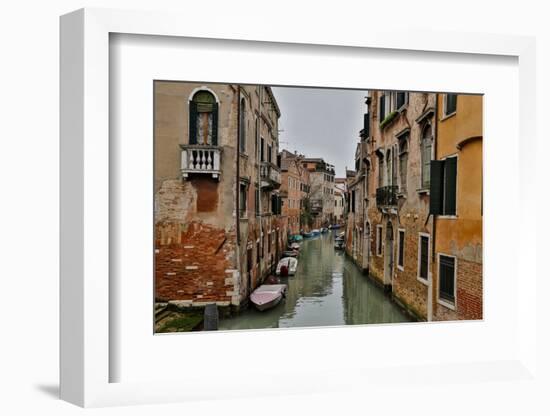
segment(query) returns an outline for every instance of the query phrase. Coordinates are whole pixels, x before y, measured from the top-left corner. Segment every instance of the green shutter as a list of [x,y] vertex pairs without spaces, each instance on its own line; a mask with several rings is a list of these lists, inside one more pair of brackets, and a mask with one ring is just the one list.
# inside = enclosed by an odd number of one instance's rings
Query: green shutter
[[445,181],[444,202],[443,215],[456,215],[456,190],[457,186],[456,182],[457,178],[457,160],[456,156],[451,158],[446,159],[445,164]]
[[191,101],[189,105],[189,144],[197,144],[197,133],[196,129],[197,121],[197,103],[193,101]]
[[442,207],[443,199],[443,174],[445,162],[438,160],[432,160],[430,164],[430,214],[435,215],[439,215],[443,213]]
[[212,145],[217,147],[218,143],[218,103],[214,103],[213,105],[212,118]]

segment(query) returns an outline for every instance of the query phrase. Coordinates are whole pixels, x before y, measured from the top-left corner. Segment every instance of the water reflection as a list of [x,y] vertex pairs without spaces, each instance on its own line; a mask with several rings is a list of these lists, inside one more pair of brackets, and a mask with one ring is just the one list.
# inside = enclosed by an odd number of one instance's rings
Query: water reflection
[[375,285],[340,251],[336,251],[333,246],[333,234],[326,234],[317,238],[303,241],[296,275],[281,280],[289,285],[286,299],[273,309],[260,312],[251,307],[237,316],[222,320],[220,324],[220,330],[237,329],[245,329],[322,326],[353,324],[406,322],[411,320]]

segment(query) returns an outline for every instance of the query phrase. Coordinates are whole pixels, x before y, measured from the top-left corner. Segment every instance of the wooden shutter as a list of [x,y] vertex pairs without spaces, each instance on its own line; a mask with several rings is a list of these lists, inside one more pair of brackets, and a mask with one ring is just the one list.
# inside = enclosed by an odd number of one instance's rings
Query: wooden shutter
[[440,298],[454,303],[455,299],[454,293],[455,287],[454,274],[455,276],[455,258],[441,255],[440,257],[439,278],[439,296]]
[[444,183],[444,204],[443,215],[456,215],[456,190],[457,168],[457,157],[446,159],[445,164],[444,174],[445,178]]
[[369,117],[369,113],[365,113],[364,116],[364,133],[365,137],[369,137],[370,135]]
[[214,103],[213,105],[212,118],[212,145],[214,146],[218,146],[218,112],[219,114],[218,107],[218,103]]
[[196,129],[197,121],[197,103],[193,101],[191,101],[189,105],[189,144],[197,144],[197,133]]
[[380,100],[380,108],[379,115],[380,113],[380,118],[379,122],[381,123],[385,118],[385,101],[386,97],[385,95],[381,95]]
[[439,215],[443,213],[442,207],[443,199],[443,177],[445,161],[436,160],[432,160],[430,166],[430,214],[435,215]]

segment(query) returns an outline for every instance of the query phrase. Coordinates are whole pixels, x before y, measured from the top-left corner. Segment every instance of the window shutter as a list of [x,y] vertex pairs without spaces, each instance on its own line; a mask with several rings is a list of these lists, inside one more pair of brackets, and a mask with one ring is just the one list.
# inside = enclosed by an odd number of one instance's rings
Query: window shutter
[[197,121],[197,103],[193,101],[191,101],[189,105],[189,144],[197,144],[197,133],[196,129]]
[[365,113],[364,116],[364,133],[366,137],[369,137],[370,135],[369,115],[369,113]]
[[385,99],[386,99],[385,95],[382,95],[380,98],[380,108],[379,115],[380,113],[380,118],[379,122],[381,123],[385,118]]
[[214,146],[218,146],[218,103],[214,103],[213,105],[212,118],[212,145]]
[[432,160],[430,164],[430,214],[435,215],[439,215],[443,213],[442,207],[443,197],[443,173],[445,161],[436,160]]
[[445,164],[445,182],[444,203],[444,207],[443,214],[448,215],[456,215],[456,193],[457,159],[456,157],[446,159]]

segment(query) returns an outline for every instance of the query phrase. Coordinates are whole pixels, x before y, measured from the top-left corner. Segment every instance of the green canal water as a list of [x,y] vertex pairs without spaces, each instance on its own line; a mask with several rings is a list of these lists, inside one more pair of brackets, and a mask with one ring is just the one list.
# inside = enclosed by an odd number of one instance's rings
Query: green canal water
[[334,233],[328,233],[313,239],[303,241],[298,261],[298,268],[295,276],[280,279],[289,286],[286,298],[275,308],[261,312],[256,310],[253,306],[233,317],[221,320],[219,326],[219,330],[277,328],[327,326],[365,324],[410,322],[410,318],[377,286],[342,252],[334,249]]

